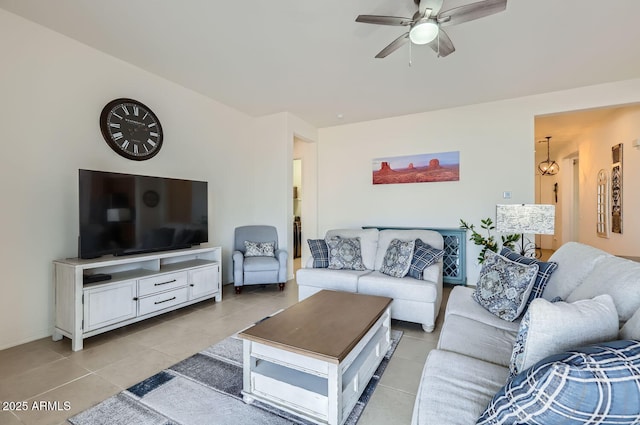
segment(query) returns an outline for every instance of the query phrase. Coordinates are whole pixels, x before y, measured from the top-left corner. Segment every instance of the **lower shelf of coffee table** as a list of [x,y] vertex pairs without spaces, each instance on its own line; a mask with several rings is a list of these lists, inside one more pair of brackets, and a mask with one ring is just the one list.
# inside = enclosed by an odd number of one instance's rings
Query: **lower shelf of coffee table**
[[390,311],[386,311],[345,358],[342,362],[338,363],[325,360],[250,340],[244,340],[244,356],[245,382],[243,394],[245,401],[250,402],[257,399],[303,417],[316,423],[338,425],[344,423],[390,346]]

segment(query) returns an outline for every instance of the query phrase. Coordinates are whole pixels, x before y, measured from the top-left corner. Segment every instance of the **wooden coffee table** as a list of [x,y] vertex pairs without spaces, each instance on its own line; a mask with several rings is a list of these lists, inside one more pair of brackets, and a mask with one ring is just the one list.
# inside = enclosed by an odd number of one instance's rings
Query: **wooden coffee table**
[[390,298],[324,290],[239,333],[239,337],[243,339],[243,394],[245,402],[250,403],[256,399],[320,424],[340,425],[344,423],[390,346]]

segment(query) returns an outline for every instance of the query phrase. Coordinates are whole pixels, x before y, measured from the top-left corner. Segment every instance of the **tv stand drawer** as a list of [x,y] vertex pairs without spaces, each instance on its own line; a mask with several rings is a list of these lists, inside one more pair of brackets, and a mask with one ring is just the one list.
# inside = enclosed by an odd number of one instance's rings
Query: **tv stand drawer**
[[186,286],[188,282],[188,275],[187,271],[181,272],[163,274],[147,278],[139,279],[138,284],[138,291],[139,297],[143,297],[152,294]]
[[143,315],[168,308],[185,302],[187,301],[188,293],[188,287],[184,287],[178,289],[138,299],[138,315],[142,316]]

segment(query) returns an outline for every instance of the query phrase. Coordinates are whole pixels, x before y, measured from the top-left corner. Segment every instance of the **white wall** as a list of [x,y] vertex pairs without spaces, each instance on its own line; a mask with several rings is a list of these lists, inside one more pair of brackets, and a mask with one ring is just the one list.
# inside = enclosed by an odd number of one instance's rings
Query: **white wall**
[[[481,218],[495,217],[495,204],[500,203],[534,203],[534,116],[543,114],[634,102],[640,100],[640,79],[620,82],[540,95],[328,128],[319,130],[319,234],[333,228],[369,225],[439,227],[458,227],[460,218],[478,225]],[[381,157],[440,152],[460,151],[460,182],[383,185],[373,185],[371,181],[371,159]],[[468,241],[468,259],[467,263],[468,283],[475,284],[479,270],[476,260],[479,248]],[[512,191],[512,197],[509,201],[502,198],[503,191]],[[633,177],[625,175],[625,184],[631,184]],[[631,213],[627,210],[625,223]]]
[[[636,256],[640,255],[640,222],[637,218],[640,207],[640,193],[637,186],[640,181],[640,150],[632,147],[632,141],[640,138],[640,108],[636,107],[621,114],[599,127],[594,129],[579,142],[580,203],[581,217],[579,232],[581,242],[595,246],[612,253],[620,255]],[[599,170],[604,169],[611,176],[612,157],[611,148],[619,143],[623,143],[622,210],[623,218],[621,234],[611,232],[608,239],[597,237],[596,232],[596,178]]]
[[[211,244],[223,246],[223,270],[225,283],[231,279],[230,257],[234,227],[256,221],[277,220],[281,231],[287,216],[285,196],[290,194],[291,183],[287,172],[291,167],[287,145],[293,143],[288,115],[276,120],[257,120],[224,105],[0,9],[0,50],[4,58],[0,71],[0,136],[3,152],[0,161],[0,188],[3,198],[0,219],[5,226],[0,251],[3,280],[0,301],[0,349],[50,335],[53,325],[53,259],[77,256],[78,214],[78,169],[82,168],[209,181],[209,235]],[[104,105],[116,97],[131,97],[148,105],[160,119],[165,133],[162,151],[153,159],[141,162],[124,159],[110,149],[101,136],[98,119]],[[287,237],[281,236],[281,246],[287,247]]]

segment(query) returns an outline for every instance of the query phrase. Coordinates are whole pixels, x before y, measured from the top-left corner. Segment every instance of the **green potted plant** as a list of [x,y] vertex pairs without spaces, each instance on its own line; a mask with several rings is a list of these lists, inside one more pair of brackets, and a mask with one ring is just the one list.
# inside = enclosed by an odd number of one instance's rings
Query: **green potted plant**
[[[481,219],[481,228],[486,230],[487,235],[486,237],[475,230],[475,224],[469,224],[460,218],[460,227],[471,232],[470,240],[482,248],[477,258],[479,265],[484,261],[487,250],[498,252],[498,243],[495,238],[490,232],[495,229],[495,227],[491,218]],[[502,235],[501,238],[502,246],[510,249],[514,249],[514,243],[520,240],[520,234],[510,234],[508,235]]]

